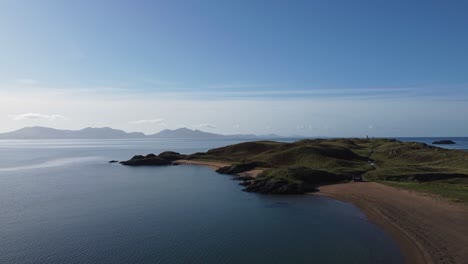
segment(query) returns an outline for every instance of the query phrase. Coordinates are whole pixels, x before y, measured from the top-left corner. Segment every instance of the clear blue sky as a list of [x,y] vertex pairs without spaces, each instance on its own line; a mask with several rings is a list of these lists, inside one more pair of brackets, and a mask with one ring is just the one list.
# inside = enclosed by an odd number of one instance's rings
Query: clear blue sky
[[[241,117],[231,125],[243,132],[266,132],[270,129],[278,133],[356,135],[371,132],[381,135],[411,135],[434,134],[459,135],[468,134],[468,126],[458,124],[466,113],[468,92],[468,1],[462,1],[251,1],[85,1],[21,1],[5,0],[0,3],[0,90],[18,92],[15,100],[25,99],[23,108],[0,109],[4,119],[12,120],[2,130],[10,129],[30,124],[10,119],[21,114],[34,113],[68,116],[67,121],[32,120],[36,123],[59,127],[100,126],[103,120],[112,119],[97,99],[107,93],[137,100],[158,102],[167,95],[175,102],[188,102],[194,104],[190,112],[201,117],[193,121],[189,118],[171,116],[160,110],[140,118],[147,120],[165,119],[167,127],[207,125],[202,127],[225,133],[235,130],[214,116],[201,120],[207,114],[200,109],[216,100],[225,100],[230,107],[240,100],[257,101],[275,108],[275,103],[295,107],[309,99],[313,116],[303,116],[292,123],[278,124],[262,110],[253,110],[259,120],[272,119],[257,127],[246,122],[251,116]],[[65,105],[52,107],[53,99],[47,105],[35,104],[26,96],[40,89],[42,96],[49,91],[79,91],[81,96],[96,100],[103,118],[69,117],[72,110]],[[332,123],[333,113],[348,103],[348,110],[365,119],[361,125],[374,131],[348,130],[340,126],[347,117]],[[392,105],[399,108],[411,105],[418,108],[405,109],[418,112],[408,124],[398,125],[393,123],[405,123],[403,110],[386,123],[379,118],[392,112]],[[116,119],[108,124],[129,130],[158,131],[160,122],[146,123],[145,127],[130,126],[135,120],[123,120],[119,124]],[[441,117],[423,119],[435,107],[442,107],[451,120],[444,130],[434,124],[446,120]],[[351,103],[361,99],[365,104],[382,106],[374,116],[367,116],[359,106]],[[79,99],[73,94],[60,99],[72,103]],[[298,109],[290,113],[292,120],[301,115]],[[211,105],[206,111],[220,109],[221,106]],[[228,110],[224,109],[225,115],[218,118],[228,118]],[[313,132],[312,127],[323,128]],[[396,125],[399,130],[391,130]]]

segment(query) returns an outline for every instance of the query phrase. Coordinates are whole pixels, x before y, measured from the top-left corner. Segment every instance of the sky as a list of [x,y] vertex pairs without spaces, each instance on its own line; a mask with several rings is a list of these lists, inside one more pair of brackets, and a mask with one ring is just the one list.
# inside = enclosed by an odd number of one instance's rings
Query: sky
[[243,133],[315,136],[468,136],[468,1],[392,1],[372,0],[366,1],[328,0],[306,1],[202,0],[140,1],[102,0],[98,1],[0,0],[0,133],[28,126],[43,126],[66,129],[107,126],[128,131],[154,133],[164,129],[187,127],[215,133],[232,134]]

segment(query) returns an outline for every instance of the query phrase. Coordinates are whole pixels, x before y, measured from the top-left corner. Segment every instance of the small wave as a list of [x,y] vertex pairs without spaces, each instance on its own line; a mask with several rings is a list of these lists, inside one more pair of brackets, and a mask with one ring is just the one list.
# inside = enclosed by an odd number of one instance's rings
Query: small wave
[[35,164],[23,166],[0,168],[0,172],[9,171],[25,170],[34,169],[44,168],[55,167],[59,167],[77,163],[81,163],[100,160],[103,160],[103,157],[92,156],[90,157],[85,157],[67,158],[50,160],[42,163]]

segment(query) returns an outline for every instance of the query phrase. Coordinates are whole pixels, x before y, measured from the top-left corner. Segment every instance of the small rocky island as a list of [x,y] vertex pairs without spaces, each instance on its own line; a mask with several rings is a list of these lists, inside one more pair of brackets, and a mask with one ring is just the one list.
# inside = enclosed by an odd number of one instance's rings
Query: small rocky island
[[[314,191],[319,186],[326,184],[345,182],[356,176],[361,176],[369,180],[426,182],[454,178],[468,178],[468,152],[440,148],[422,143],[408,142],[403,142],[393,139],[315,139],[311,140],[302,140],[291,143],[267,141],[246,142],[213,149],[206,152],[197,153],[186,155],[170,151],[163,152],[158,155],[153,154],[133,156],[130,160],[119,162],[127,166],[157,166],[178,165],[181,160],[195,161],[199,164],[207,163],[215,161],[230,165],[217,169],[217,173],[235,175],[234,179],[240,180],[246,191],[250,192],[284,194],[297,194]],[[253,176],[246,173],[256,169],[259,173]]]
[[432,144],[456,144],[454,141],[450,140],[436,140],[438,141],[433,141]]

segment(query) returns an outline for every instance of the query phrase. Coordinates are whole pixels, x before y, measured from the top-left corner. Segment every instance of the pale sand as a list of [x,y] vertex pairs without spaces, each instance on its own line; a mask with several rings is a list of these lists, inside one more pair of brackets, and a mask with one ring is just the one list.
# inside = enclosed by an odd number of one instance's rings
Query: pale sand
[[211,161],[207,161],[191,160],[178,160],[174,162],[176,163],[183,164],[197,165],[208,166],[214,169],[218,169],[225,166],[229,166],[232,164],[227,163]]
[[328,185],[319,188],[320,192],[315,194],[323,195],[350,202],[360,207],[367,216],[369,220],[379,225],[391,235],[398,243],[408,263],[468,263],[468,207],[437,197],[400,189],[373,182],[348,183]]

